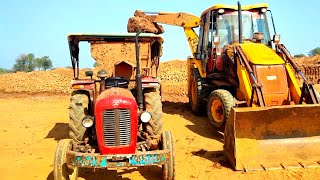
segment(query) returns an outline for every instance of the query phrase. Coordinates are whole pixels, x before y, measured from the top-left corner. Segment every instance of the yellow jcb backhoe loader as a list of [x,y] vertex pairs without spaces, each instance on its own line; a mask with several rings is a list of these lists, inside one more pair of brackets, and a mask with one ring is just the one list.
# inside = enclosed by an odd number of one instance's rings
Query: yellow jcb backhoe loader
[[[224,131],[224,152],[234,169],[247,171],[252,170],[284,169],[294,167],[300,167],[304,168],[320,166],[320,99],[312,84],[305,77],[293,61],[290,54],[283,44],[280,44],[280,36],[276,34],[272,14],[267,4],[261,4],[242,6],[238,2],[238,6],[218,4],[205,10],[200,17],[184,13],[148,13],[136,10],[135,17],[129,19],[128,26],[128,31],[147,31],[155,33],[163,33],[163,28],[158,23],[174,25],[183,27],[193,56],[187,60],[188,76],[188,93],[190,106],[194,113],[199,113],[205,108],[212,124],[217,128]],[[302,88],[299,86],[292,70],[296,71],[304,80]],[[267,14],[270,14],[272,24],[273,38],[271,36]],[[198,36],[194,31],[195,27],[200,27]]]

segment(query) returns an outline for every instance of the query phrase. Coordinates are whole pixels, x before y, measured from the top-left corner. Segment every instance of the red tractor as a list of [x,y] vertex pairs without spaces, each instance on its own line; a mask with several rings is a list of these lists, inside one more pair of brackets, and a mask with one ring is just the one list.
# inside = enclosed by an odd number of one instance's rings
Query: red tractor
[[[68,36],[71,59],[74,75],[72,86],[73,91],[70,100],[70,133],[70,139],[64,139],[59,141],[56,149],[54,161],[54,180],[77,179],[80,168],[100,168],[146,166],[151,165],[162,165],[162,179],[175,179],[175,155],[173,138],[171,132],[167,131],[162,132],[162,109],[160,81],[156,78],[163,39],[157,35],[138,34],[116,35],[74,34]],[[94,74],[91,70],[85,72],[87,78],[79,78],[79,44],[82,40],[91,43],[91,54],[101,66],[113,64],[112,73],[102,70],[96,73],[97,78],[93,78]],[[139,53],[142,53],[141,59]]]

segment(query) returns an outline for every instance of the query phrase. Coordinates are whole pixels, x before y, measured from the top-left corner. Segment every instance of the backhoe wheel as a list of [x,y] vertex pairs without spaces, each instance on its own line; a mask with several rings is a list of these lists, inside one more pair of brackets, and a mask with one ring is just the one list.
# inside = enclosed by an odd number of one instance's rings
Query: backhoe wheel
[[161,135],[162,149],[165,150],[169,150],[169,159],[166,163],[162,165],[162,174],[163,180],[171,180],[175,179],[175,151],[173,137],[170,131],[164,131]]
[[160,91],[157,89],[150,89],[146,90],[145,91],[144,95],[145,105],[146,111],[150,113],[151,114],[151,118],[149,122],[147,124],[146,130],[149,135],[154,137],[160,135],[162,131],[163,123],[162,119],[161,119],[163,114],[162,109],[162,104],[161,100]]
[[201,86],[205,83],[205,79],[204,79],[201,77],[199,72],[198,69],[193,69],[191,73],[192,73],[191,78],[191,84],[189,96],[189,105],[191,109],[194,114],[198,115],[202,114],[205,110],[205,105],[204,98],[206,98],[209,94],[208,90],[207,90]]
[[86,128],[82,126],[82,121],[83,119],[88,113],[89,100],[88,95],[87,95],[80,91],[74,91],[70,99],[70,110],[69,114],[70,120],[69,124],[70,130],[69,134],[70,138],[77,142],[82,141],[86,130]]
[[220,89],[213,91],[210,95],[209,100],[207,104],[207,114],[211,123],[219,130],[223,131],[225,126],[225,124],[229,116],[231,108],[235,106],[235,102],[234,98],[230,92],[226,90]]
[[63,139],[59,141],[56,150],[54,160],[54,173],[53,171],[54,176],[54,180],[75,180],[78,178],[79,168],[77,167],[73,168],[69,168],[66,163],[66,155],[67,151],[72,149],[72,140],[70,139]]

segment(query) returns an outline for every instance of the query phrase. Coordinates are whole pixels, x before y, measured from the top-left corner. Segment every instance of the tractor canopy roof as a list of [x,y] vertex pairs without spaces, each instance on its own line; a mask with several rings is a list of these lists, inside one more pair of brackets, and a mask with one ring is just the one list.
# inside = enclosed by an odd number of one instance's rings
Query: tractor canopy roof
[[[79,42],[84,41],[91,42],[93,41],[98,42],[96,41],[105,42],[135,42],[135,38],[136,34],[135,33],[119,34],[88,34],[74,33],[68,35],[68,40],[70,53],[71,57],[71,61],[78,61],[79,49]],[[158,41],[162,45],[163,41],[162,37],[155,35],[143,33],[139,35],[139,42],[148,42],[152,43],[156,41]]]
[[[117,42],[121,43],[130,42],[135,42],[135,38],[136,34],[135,33],[117,34],[87,34],[77,33],[73,33],[68,35],[68,41],[71,59],[72,66],[76,77],[78,76],[78,73],[74,71],[78,71],[79,67],[79,42],[83,41],[92,42],[103,42],[108,43],[108,42],[112,43]],[[163,43],[163,40],[161,36],[150,34],[145,33],[141,33],[139,36],[139,42],[150,42],[151,44],[155,42],[159,42],[160,46],[159,48],[161,48],[161,44]]]
[[[217,4],[207,9],[202,13],[201,17],[208,12],[214,10],[224,9],[235,10],[235,11],[238,10],[238,6],[236,5]],[[260,3],[262,4],[245,5],[241,6],[241,8],[243,11],[247,11],[255,9],[268,8],[268,5],[265,3]]]

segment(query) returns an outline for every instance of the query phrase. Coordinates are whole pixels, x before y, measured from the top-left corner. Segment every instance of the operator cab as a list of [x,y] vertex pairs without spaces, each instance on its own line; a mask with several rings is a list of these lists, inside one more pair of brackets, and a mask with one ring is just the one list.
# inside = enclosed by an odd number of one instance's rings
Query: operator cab
[[236,6],[224,5],[218,4],[206,10],[201,16],[201,22],[199,36],[199,41],[197,49],[197,58],[207,65],[206,66],[207,77],[212,77],[213,72],[214,73],[213,77],[222,77],[215,74],[227,71],[231,71],[228,66],[234,63],[230,59],[226,60],[226,55],[225,51],[231,46],[240,42],[249,43],[247,42],[256,43],[261,43],[271,47],[272,43],[269,30],[266,12],[268,7],[267,4],[260,4],[252,6],[242,6],[241,16],[242,14],[242,37],[239,37],[239,26],[238,7]]
[[[239,43],[239,31],[238,16],[238,12],[233,10],[228,10],[220,9],[217,11],[211,11],[212,17],[212,22],[210,22],[211,28],[210,26],[210,31],[208,34],[209,43],[211,43],[215,36],[219,36],[220,38],[219,48],[222,48],[227,45],[231,45],[234,43]],[[261,43],[268,45],[270,44],[271,40],[266,18],[265,8],[260,9],[256,9],[249,11],[242,11],[242,26],[243,32],[241,37],[243,41],[250,41],[255,42],[255,34],[260,33],[258,34],[263,34],[264,38],[261,41]]]

